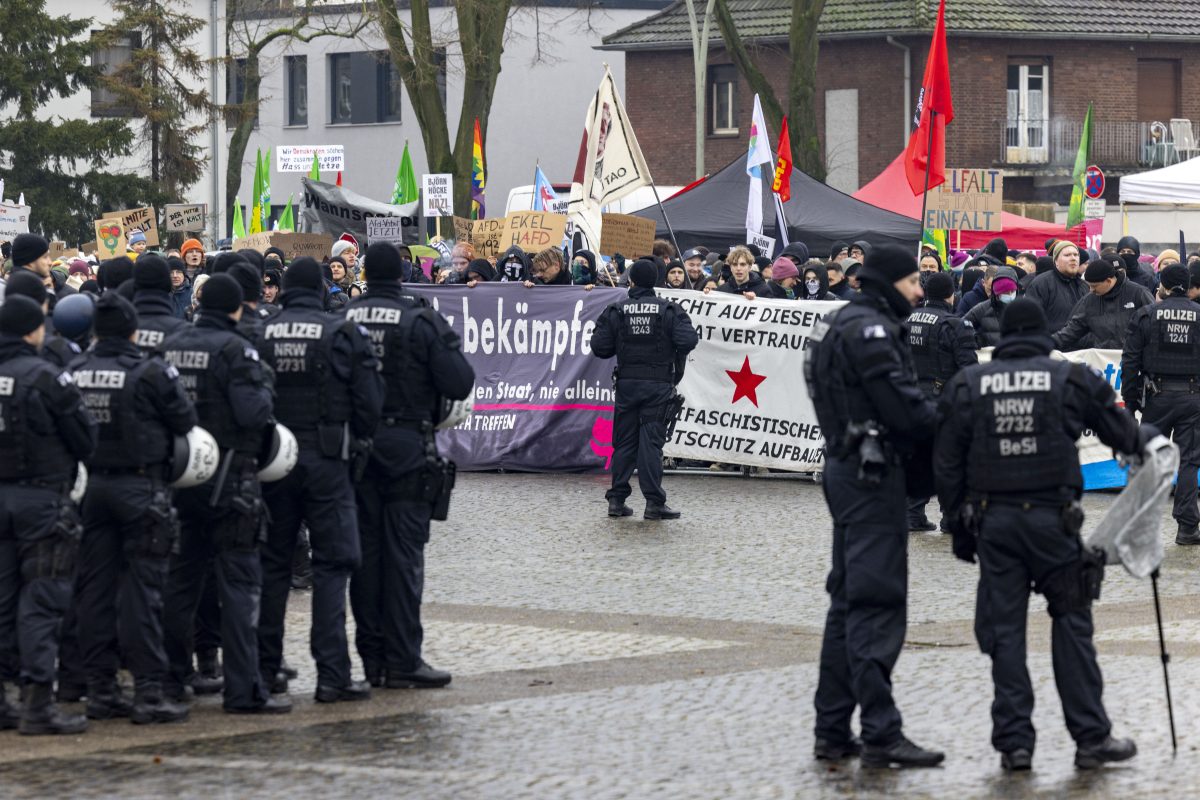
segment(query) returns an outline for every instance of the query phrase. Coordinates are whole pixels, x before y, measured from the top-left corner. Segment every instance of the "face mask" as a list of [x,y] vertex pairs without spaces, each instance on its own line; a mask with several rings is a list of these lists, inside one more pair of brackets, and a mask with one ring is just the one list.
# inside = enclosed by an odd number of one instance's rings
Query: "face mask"
[[1014,292],[1010,293],[1004,294],[999,295],[999,299],[1002,304],[1008,304],[1012,302],[1016,299],[1017,294]]
[[818,280],[810,280],[805,283],[807,289],[809,294],[813,295],[817,294],[820,288],[820,284]]

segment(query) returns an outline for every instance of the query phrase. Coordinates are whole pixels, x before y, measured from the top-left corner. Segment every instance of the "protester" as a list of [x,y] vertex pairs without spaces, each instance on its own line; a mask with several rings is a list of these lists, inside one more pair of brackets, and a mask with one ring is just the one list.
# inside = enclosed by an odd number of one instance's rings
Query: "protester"
[[797,298],[805,300],[826,301],[833,301],[840,298],[828,291],[828,274],[824,264],[816,259],[809,261],[801,267]]
[[1081,278],[1080,257],[1078,246],[1068,241],[1056,241],[1050,253],[1055,270],[1037,276],[1026,289],[1026,296],[1041,306],[1046,315],[1049,332],[1053,334],[1066,325],[1076,304],[1087,293],[1088,288]]
[[797,299],[798,295],[799,272],[794,262],[790,258],[780,255],[772,264],[772,278],[766,282],[766,286],[763,291],[763,296],[778,299]]
[[[729,268],[731,279],[719,287],[717,291],[732,294],[740,294],[752,301],[760,293],[766,291],[766,283],[758,272],[753,271],[754,257],[748,247],[738,246],[731,249],[726,259],[726,264]],[[704,290],[707,294],[711,289],[707,286]]]
[[205,255],[203,246],[199,240],[195,239],[187,239],[180,248],[180,256],[186,266],[188,281],[194,280],[197,274],[201,272],[204,265]]
[[921,273],[934,273],[941,272],[943,268],[942,262],[940,257],[936,252],[930,251],[923,254],[919,262],[919,269]]
[[127,254],[131,260],[135,261],[143,253],[147,250],[148,244],[146,236],[144,232],[140,230],[134,230],[129,235],[127,241]]
[[466,270],[467,286],[473,288],[480,282],[489,282],[495,280],[495,268],[485,259],[474,259],[468,265]]
[[[992,289],[991,285],[996,273],[997,266],[989,256],[984,255],[971,260],[965,266],[963,273],[963,293],[955,310],[957,315],[964,317],[974,306],[985,301],[990,297]],[[968,275],[974,276],[974,282],[968,287]]]
[[188,279],[186,263],[173,257],[167,261],[170,268],[171,290],[171,299],[176,317],[180,319],[186,319],[192,298],[192,282]]
[[1015,271],[1012,267],[998,267],[993,279],[991,295],[987,301],[977,304],[963,318],[972,325],[978,348],[996,346],[1000,340],[1000,323],[1004,309],[1022,293]]
[[1167,249],[1160,252],[1155,262],[1155,271],[1159,273],[1168,266],[1180,263],[1180,254],[1175,250],[1171,249]]
[[701,290],[708,277],[705,273],[704,268],[705,264],[704,255],[698,247],[684,252],[682,259],[684,269],[686,274],[684,288]]
[[352,274],[356,272],[358,249],[354,243],[341,238],[332,245],[330,253],[331,259],[339,256],[346,268],[347,272]]
[[1123,262],[1114,254],[1110,260],[1098,258],[1088,264],[1083,278],[1091,291],[1077,302],[1066,325],[1052,336],[1059,350],[1068,351],[1090,347],[1102,349],[1122,349],[1130,321],[1137,309],[1153,303],[1153,298],[1147,290],[1129,280],[1119,269]]
[[573,254],[571,268],[571,285],[593,285],[597,283],[596,268],[596,257],[590,250],[578,250]]
[[848,257],[840,262],[841,267],[851,291],[857,291],[861,288],[857,275],[858,270],[861,266],[861,261],[850,257]]
[[498,280],[502,282],[525,282],[532,279],[532,267],[531,260],[522,248],[515,245],[508,248],[497,262]]
[[532,270],[533,280],[524,282],[526,286],[543,285],[566,286],[571,284],[571,275],[564,267],[562,250],[556,247],[550,247],[540,251],[532,259]]
[[682,289],[686,288],[686,273],[682,264],[678,260],[674,260],[668,267],[666,279],[666,287],[674,289]]
[[870,244],[863,240],[857,240],[848,249],[848,257],[859,261],[864,262],[871,249]]
[[831,246],[830,255],[830,262],[839,263],[843,260],[849,257],[849,246],[847,242],[837,241]]
[[271,269],[267,269],[263,276],[263,302],[269,304],[273,305],[277,303],[282,281],[282,275],[279,270]]
[[829,291],[839,299],[848,299],[854,294],[853,290],[848,282],[840,264],[834,261],[830,261],[825,263]]

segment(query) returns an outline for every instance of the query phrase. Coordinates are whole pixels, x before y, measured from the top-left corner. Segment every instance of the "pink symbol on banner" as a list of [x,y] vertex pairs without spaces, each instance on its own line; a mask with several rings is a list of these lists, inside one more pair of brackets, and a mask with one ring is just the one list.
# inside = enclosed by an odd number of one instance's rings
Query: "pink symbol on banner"
[[613,434],[613,420],[600,415],[594,422],[592,432],[591,448],[596,455],[605,458],[605,470],[610,470],[614,448],[612,444]]

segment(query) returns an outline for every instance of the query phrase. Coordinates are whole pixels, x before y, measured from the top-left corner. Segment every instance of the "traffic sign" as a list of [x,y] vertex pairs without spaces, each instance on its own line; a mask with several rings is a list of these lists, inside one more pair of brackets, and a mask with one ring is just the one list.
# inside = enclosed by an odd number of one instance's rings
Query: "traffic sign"
[[1104,194],[1105,186],[1105,176],[1098,166],[1090,165],[1086,171],[1086,178],[1085,193],[1088,198],[1099,198]]

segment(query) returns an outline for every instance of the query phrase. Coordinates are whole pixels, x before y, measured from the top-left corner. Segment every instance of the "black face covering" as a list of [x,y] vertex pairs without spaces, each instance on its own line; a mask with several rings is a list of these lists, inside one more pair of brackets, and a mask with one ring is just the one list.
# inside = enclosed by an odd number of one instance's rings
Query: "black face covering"
[[1120,257],[1125,266],[1127,272],[1136,271],[1139,263],[1137,254],[1128,253],[1130,254],[1121,254]]
[[906,319],[914,309],[913,305],[890,283],[886,283],[870,279],[860,279],[863,293],[877,295],[884,299],[889,307],[901,320]]

